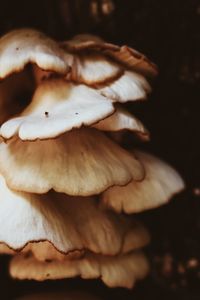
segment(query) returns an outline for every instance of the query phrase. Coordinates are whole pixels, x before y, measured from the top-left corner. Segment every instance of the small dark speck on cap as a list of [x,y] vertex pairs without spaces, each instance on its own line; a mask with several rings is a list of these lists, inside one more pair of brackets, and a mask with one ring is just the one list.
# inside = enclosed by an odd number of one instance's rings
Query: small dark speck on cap
[[45,111],[45,116],[48,117],[49,117],[49,112]]

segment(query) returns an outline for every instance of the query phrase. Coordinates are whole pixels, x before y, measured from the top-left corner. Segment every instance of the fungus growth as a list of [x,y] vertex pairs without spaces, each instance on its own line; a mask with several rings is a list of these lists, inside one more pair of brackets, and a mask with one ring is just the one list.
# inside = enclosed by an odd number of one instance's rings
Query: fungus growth
[[[150,241],[149,233],[140,222],[129,216],[121,213],[132,214],[164,204],[175,194],[184,189],[184,183],[176,171],[165,163],[151,155],[134,149],[130,151],[123,148],[118,139],[114,138],[111,133],[122,134],[126,130],[142,141],[149,141],[149,132],[138,119],[122,107],[124,102],[144,100],[151,90],[149,80],[157,74],[156,66],[143,55],[126,46],[121,47],[107,43],[97,37],[86,35],[77,36],[73,39],[59,43],[32,29],[20,29],[9,33],[0,39],[0,120],[1,124],[0,167],[0,253],[12,255],[9,267],[10,276],[17,279],[31,279],[40,280],[69,278],[79,276],[85,279],[99,278],[110,287],[121,287],[132,288],[137,280],[144,278],[149,270],[148,261],[141,249]],[[27,90],[25,99],[21,96]]]

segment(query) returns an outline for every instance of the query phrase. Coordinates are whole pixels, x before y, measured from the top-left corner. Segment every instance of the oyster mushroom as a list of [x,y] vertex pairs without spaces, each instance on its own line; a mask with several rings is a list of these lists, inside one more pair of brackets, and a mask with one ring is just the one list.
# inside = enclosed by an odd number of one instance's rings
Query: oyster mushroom
[[184,189],[184,183],[180,175],[170,166],[166,163],[152,155],[139,151],[134,151],[136,155],[144,165],[146,176],[143,181],[139,182],[134,182],[132,181],[127,185],[123,187],[114,186],[109,189],[102,194],[102,199],[103,206],[113,209],[119,213],[123,212],[128,213],[137,213],[149,209],[155,208],[162,205],[167,203],[174,195],[180,192]]
[[125,71],[123,75],[116,80],[112,82],[109,83],[103,87],[101,87],[98,89],[100,93],[101,94],[106,97],[113,100],[113,102],[125,103],[129,101],[132,101],[145,100],[147,95],[151,92],[151,90],[150,86],[146,80],[139,74],[128,71]]
[[[18,29],[10,32],[0,38],[0,106],[1,110],[0,123],[6,121],[11,117],[21,112],[29,103],[31,94],[33,93],[35,87],[34,72],[30,66],[37,68],[43,72],[49,72],[55,76],[66,76],[70,69],[67,61],[71,62],[71,55],[62,50],[58,43],[44,34],[34,29]],[[27,92],[27,85],[28,89],[28,95]]]
[[67,260],[60,262],[59,261],[43,262],[38,261],[32,256],[27,256],[24,254],[15,255],[11,260],[9,270],[12,277],[16,279],[33,279],[39,281],[66,278],[70,278],[79,276],[85,279],[91,279],[100,278],[108,287],[119,287],[132,288],[137,280],[143,279],[147,274],[149,270],[149,266],[147,260],[142,252],[134,252],[119,256],[104,256],[91,253],[86,254],[83,258],[76,260]]
[[64,48],[73,53],[80,53],[86,50],[98,51],[106,56],[107,56],[129,69],[133,71],[137,72],[146,76],[156,76],[158,72],[156,65],[149,60],[146,56],[131,48],[127,46],[118,46],[104,41],[100,38],[96,36],[88,34],[82,34],[74,36],[74,38],[64,43]]
[[[5,121],[1,127],[0,158],[0,213],[0,253],[11,254],[10,273],[13,278],[43,280],[68,278],[80,276],[85,279],[99,278],[110,287],[123,287],[132,288],[137,280],[147,275],[149,267],[144,254],[140,251],[149,241],[149,234],[141,224],[128,216],[116,214],[116,212],[135,213],[166,203],[169,198],[184,187],[182,179],[171,167],[150,155],[138,151],[128,152],[104,134],[119,133],[127,129],[135,134],[142,140],[148,140],[149,134],[141,122],[118,104],[133,101],[145,99],[150,91],[149,79],[157,74],[157,69],[145,56],[126,46],[121,47],[106,43],[97,37],[86,35],[77,36],[73,40],[59,43],[34,30],[22,29],[9,33],[0,39],[0,98],[3,110],[0,114],[0,120]],[[22,75],[27,72],[30,76],[33,96],[28,97],[22,106],[20,98],[15,99],[17,89],[13,88],[11,95],[7,92],[9,88],[18,84],[15,80],[20,75],[20,90],[27,85]],[[5,107],[14,100],[12,109]]]
[[98,194],[113,185],[125,185],[131,180],[142,180],[144,177],[144,169],[140,162],[130,153],[120,147],[98,130],[89,128],[70,131],[56,139],[31,142],[23,142],[16,138],[5,143],[0,143],[0,171],[4,176],[9,187],[16,190],[34,193],[45,193],[52,189],[58,192],[76,196],[86,196]]
[[[49,194],[39,195],[12,191],[6,186],[4,178],[0,176],[0,211],[2,215],[0,219],[0,228],[4,228],[0,233],[0,242],[12,249],[16,251],[32,251],[36,253],[36,257],[40,256],[42,260],[49,259],[45,255],[50,255],[48,252],[50,244],[61,253],[66,254],[75,251],[89,250],[95,253],[99,253],[109,255],[115,255],[119,253],[125,253],[131,250],[145,246],[149,240],[149,236],[144,227],[137,223],[99,209],[97,200],[94,198],[77,198],[51,192]],[[3,246],[0,251],[7,250]],[[55,253],[51,249],[52,257]],[[12,216],[12,222],[9,221]],[[38,248],[37,243],[40,242]]]
[[51,242],[44,240],[42,241],[35,241],[27,242],[26,245],[22,248],[17,248],[15,249],[10,247],[6,244],[3,242],[0,243],[0,254],[12,255],[16,255],[18,253],[24,253],[28,255],[31,253],[37,260],[41,261],[45,261],[56,260],[61,261],[67,259],[72,260],[70,259],[75,259],[79,258],[83,256],[85,252],[85,250],[73,250],[67,253],[68,254],[58,251],[55,247]]
[[143,141],[147,141],[150,139],[150,135],[148,131],[140,121],[134,116],[130,113],[121,107],[119,106],[120,107],[116,107],[116,109],[115,113],[93,125],[91,126],[99,130],[101,130],[107,132],[111,132],[115,133],[120,132],[127,130],[128,130],[134,133],[137,137]]
[[26,140],[47,139],[54,138],[74,128],[78,128],[84,125],[88,126],[101,120],[114,112],[114,108],[111,102],[94,90],[84,85],[75,85],[60,79],[55,79],[46,81],[39,85],[34,94],[31,102],[20,115],[5,122],[1,127],[1,136],[5,139],[9,139],[16,135],[22,140]]
[[60,74],[66,74],[69,69],[69,65],[65,62],[67,61],[66,57],[67,55],[55,41],[46,36],[42,33],[33,29],[18,29],[10,32],[0,38],[0,80],[16,72],[22,71],[27,64],[31,63],[36,65],[43,70],[49,71],[53,71]]
[[83,83],[87,85],[96,86],[103,84],[109,80],[110,81],[115,79],[122,75],[123,71],[116,63],[111,60],[106,58],[101,55],[94,53],[90,55],[83,55],[85,54],[80,55],[76,55],[74,54],[72,66],[71,67],[71,71],[69,79],[76,82]]
[[113,101],[122,102],[132,101],[145,99],[147,95],[151,90],[150,86],[144,76],[145,75],[149,74],[153,76],[157,73],[156,67],[144,56],[133,50],[125,46],[121,47],[106,43],[102,40],[100,38],[88,35],[80,35],[74,37],[74,38],[61,44],[62,48],[66,50],[66,53],[71,53],[73,57],[71,68],[71,72],[68,73],[67,78],[73,81],[90,85],[99,89],[99,92],[108,97],[113,99]]

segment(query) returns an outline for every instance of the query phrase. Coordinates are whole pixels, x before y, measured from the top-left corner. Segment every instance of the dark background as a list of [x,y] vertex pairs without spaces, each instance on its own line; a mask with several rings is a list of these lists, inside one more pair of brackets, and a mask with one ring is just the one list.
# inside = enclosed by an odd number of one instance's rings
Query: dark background
[[[58,0],[22,1],[0,0],[0,34],[19,27],[32,27],[37,28],[57,39],[67,39],[78,33],[88,32],[97,34],[109,41],[119,44],[127,44],[144,53],[158,65],[160,70],[158,78],[155,82],[153,92],[147,103],[131,105],[131,110],[142,119],[151,133],[152,139],[150,143],[141,146],[171,163],[182,175],[186,182],[187,187],[186,191],[174,198],[169,205],[140,215],[152,232],[152,245],[147,249],[152,265],[152,271],[149,277],[132,291],[127,291],[122,289],[110,290],[106,288],[100,283],[95,281],[83,282],[79,280],[67,280],[56,282],[37,283],[33,282],[20,282],[9,279],[6,267],[8,258],[4,257],[0,259],[0,278],[1,294],[0,299],[12,299],[27,292],[43,290],[77,288],[88,289],[99,295],[104,299],[150,299],[185,299],[189,300],[200,299],[200,162],[200,103],[200,3],[196,0],[113,0],[109,15],[102,9],[103,1],[93,0]],[[96,11],[91,12],[91,7],[97,7]]]

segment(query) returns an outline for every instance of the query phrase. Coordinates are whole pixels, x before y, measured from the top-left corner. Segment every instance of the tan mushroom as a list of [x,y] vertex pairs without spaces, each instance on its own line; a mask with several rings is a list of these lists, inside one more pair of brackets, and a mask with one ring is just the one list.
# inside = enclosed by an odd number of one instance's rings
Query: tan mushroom
[[2,79],[13,73],[22,71],[27,64],[30,63],[35,64],[42,69],[48,71],[53,71],[57,73],[63,74],[67,74],[69,67],[66,60],[70,60],[71,55],[67,55],[55,41],[46,36],[42,33],[32,29],[17,29],[19,30],[14,30],[1,37],[0,42],[0,78]]
[[132,288],[137,280],[143,279],[147,274],[149,270],[149,265],[143,253],[139,252],[134,252],[119,256],[103,256],[90,253],[86,254],[83,258],[76,260],[68,260],[60,262],[59,261],[43,262],[39,262],[32,256],[28,256],[24,254],[15,255],[11,260],[9,270],[12,277],[18,279],[32,279],[40,281],[47,280],[76,277],[79,276],[85,279],[91,279],[100,278],[108,287],[121,287]]
[[131,131],[139,138],[143,141],[148,141],[150,138],[150,134],[146,128],[144,126],[137,118],[127,111],[121,107],[119,106],[120,107],[116,107],[116,109],[115,113],[108,117],[91,126],[99,130],[101,130],[107,132],[115,132],[113,133],[120,132],[125,130],[129,130]]
[[24,248],[20,249],[13,249],[8,246],[4,243],[0,243],[0,254],[13,255],[14,255],[20,252],[22,253],[26,253],[27,254],[32,253],[35,258],[40,261],[44,261],[55,260],[61,261],[67,259],[71,260],[79,258],[83,256],[85,252],[85,250],[73,250],[65,254],[57,250],[56,249],[52,243],[48,241],[44,241],[38,242],[40,241],[36,241],[34,242],[30,242],[26,244]]
[[99,92],[115,101],[124,103],[125,102],[145,99],[151,90],[150,86],[144,76],[145,75],[149,74],[153,76],[157,73],[156,67],[144,56],[125,46],[121,47],[106,43],[97,37],[86,35],[80,35],[74,37],[71,41],[67,41],[61,44],[62,48],[65,49],[66,53],[71,53],[73,57],[71,67],[71,71],[67,76],[68,79],[79,83],[83,83],[97,88]]
[[106,97],[113,100],[113,102],[117,102],[124,103],[128,101],[132,101],[145,100],[147,96],[150,92],[151,90],[150,86],[143,76],[134,72],[126,71],[123,75],[114,81],[111,82],[101,88],[99,88],[99,92]]
[[[0,231],[0,242],[4,244],[13,250],[18,251],[25,249],[25,252],[32,251],[38,259],[43,260],[47,259],[51,256],[54,258],[55,253],[49,243],[56,249],[65,255],[72,251],[89,249],[93,252],[109,255],[115,255],[122,252],[127,252],[131,250],[145,246],[149,240],[149,236],[145,229],[139,224],[105,211],[101,211],[98,207],[97,199],[91,198],[75,198],[64,195],[51,192],[51,193],[43,195],[38,195],[12,191],[6,186],[5,181],[1,175],[0,180],[0,226],[3,230]],[[0,251],[9,254],[3,245]],[[40,245],[34,244],[40,242]]]
[[70,52],[79,53],[85,51],[85,50],[98,51],[107,56],[113,59],[117,62],[123,65],[127,68],[131,70],[147,76],[156,76],[158,71],[156,65],[151,62],[147,57],[135,50],[129,47],[125,46],[119,46],[109,43],[104,42],[102,39],[96,36],[87,34],[83,34],[76,36],[71,40],[64,43],[64,47]]
[[111,60],[101,55],[95,53],[91,53],[91,55],[86,54],[85,56],[84,54],[78,55],[74,54],[73,58],[73,62],[71,66],[71,73],[69,79],[76,82],[81,83],[85,83],[83,84],[94,86],[94,87],[107,82],[115,79],[122,75],[123,71],[123,69]]
[[[147,245],[150,239],[148,232],[139,222],[127,216],[115,213],[136,213],[164,204],[176,193],[184,188],[183,181],[176,171],[167,164],[152,156],[139,151],[128,152],[107,136],[111,134],[119,134],[125,130],[129,130],[144,141],[149,139],[149,133],[141,122],[121,106],[125,102],[145,99],[151,90],[149,83],[145,77],[154,77],[158,69],[145,56],[126,46],[121,47],[107,43],[97,37],[86,35],[76,36],[73,40],[59,43],[32,29],[20,29],[9,33],[0,39],[0,118],[1,127],[0,146],[0,229],[0,254],[11,254],[10,273],[13,278],[38,280],[70,278],[79,276],[85,279],[99,278],[110,287],[121,287],[132,288],[136,281],[147,275],[149,267],[146,259],[140,249]],[[19,94],[27,89],[30,93],[23,102]]]
[[21,191],[33,193],[44,193],[52,189],[58,192],[64,193],[75,196],[86,196],[98,194],[113,185],[125,185],[131,180],[142,180],[144,177],[144,169],[140,162],[131,154],[116,144],[102,133],[95,129],[83,128],[85,129],[73,130],[58,138],[44,141],[27,142],[23,142],[16,138],[5,143],[0,143],[0,171],[4,176],[9,187]]
[[1,127],[1,136],[6,139],[9,139],[15,135],[19,136],[20,139],[25,140],[47,139],[56,137],[74,128],[78,128],[84,125],[88,126],[97,122],[105,118],[114,112],[114,108],[111,102],[94,90],[84,85],[75,85],[60,79],[44,81],[36,90],[31,102],[19,116],[11,119],[4,123]]
[[102,200],[103,206],[108,207],[113,209],[119,213],[123,212],[128,213],[137,213],[148,209],[155,208],[162,205],[167,203],[175,194],[183,190],[184,186],[184,182],[178,173],[170,166],[161,160],[149,154],[139,151],[133,152],[137,154],[136,155],[144,165],[146,176],[144,180],[140,182],[131,182],[127,185],[123,187],[112,187],[103,193]]

